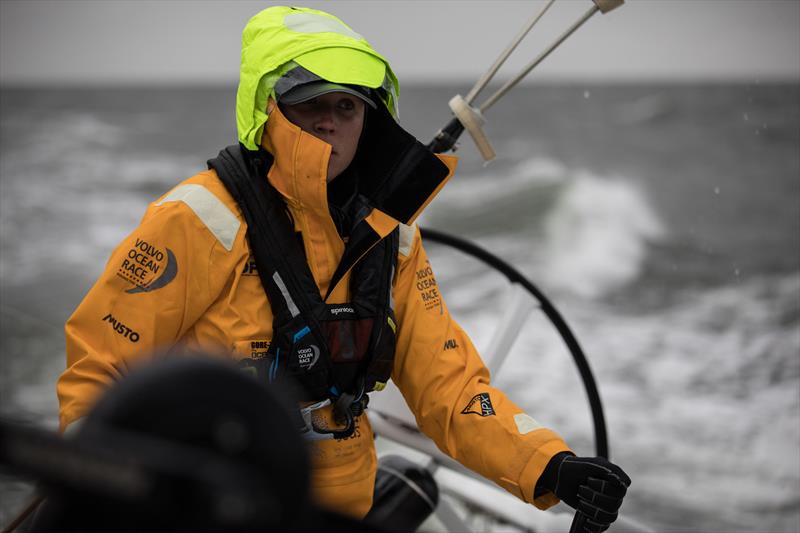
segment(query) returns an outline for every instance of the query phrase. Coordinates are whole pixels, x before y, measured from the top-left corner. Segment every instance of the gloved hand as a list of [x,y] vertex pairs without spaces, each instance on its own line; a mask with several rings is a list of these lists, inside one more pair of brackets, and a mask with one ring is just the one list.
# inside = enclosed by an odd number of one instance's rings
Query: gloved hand
[[535,495],[549,490],[570,506],[586,515],[585,525],[587,531],[599,533],[606,530],[617,518],[619,509],[631,480],[623,470],[616,465],[601,457],[577,457],[567,452],[562,452],[552,458],[537,482]]

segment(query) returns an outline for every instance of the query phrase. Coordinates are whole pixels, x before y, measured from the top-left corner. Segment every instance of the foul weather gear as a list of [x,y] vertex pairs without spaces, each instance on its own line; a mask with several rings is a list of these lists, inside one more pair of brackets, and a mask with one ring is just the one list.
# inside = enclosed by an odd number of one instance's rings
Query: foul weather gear
[[618,518],[618,511],[631,481],[627,474],[619,467],[602,457],[576,457],[570,453],[563,452],[558,454],[551,459],[537,483],[536,492],[549,490],[569,505],[585,515],[583,526],[588,533],[599,533],[606,530]]
[[[534,486],[553,455],[570,450],[558,435],[540,425],[490,384],[489,373],[468,337],[448,313],[414,221],[455,170],[456,159],[448,156],[427,157],[421,144],[408,141],[396,127],[397,80],[386,62],[363,39],[333,16],[310,9],[269,8],[252,19],[243,33],[242,70],[237,101],[237,121],[240,143],[249,150],[266,149],[275,159],[266,177],[285,203],[319,296],[329,305],[351,302],[355,276],[351,267],[376,243],[397,230],[398,249],[391,295],[397,330],[392,376],[421,429],[446,454],[528,502],[545,509],[559,501],[551,491],[534,495]],[[237,360],[266,358],[274,341],[272,308],[261,282],[241,210],[212,168],[182,182],[149,206],[140,224],[113,252],[105,270],[65,325],[67,366],[57,385],[62,430],[87,415],[102,390],[136,366],[151,360],[158,349],[173,354],[192,349],[229,352]],[[275,81],[298,65],[330,82],[371,87],[383,104],[370,109],[356,156],[358,192],[368,199],[372,210],[363,218],[330,205],[327,172],[332,146],[288,121],[273,102]],[[371,507],[377,462],[369,419],[362,414],[354,419],[354,432],[347,438],[311,442],[312,494],[319,504],[362,518]],[[336,429],[332,405],[302,412],[319,428]],[[349,169],[331,183],[331,199],[339,194],[338,185],[353,177]],[[430,179],[443,164],[446,177]]]
[[[155,350],[179,345],[233,351],[236,359],[265,357],[272,339],[272,313],[255,267],[238,207],[212,169],[193,176],[150,205],[139,227],[113,252],[106,269],[66,324],[67,367],[58,384],[62,428],[86,415],[100,392]],[[418,232],[413,225],[401,225],[397,270],[393,290],[394,308],[398,327],[396,353],[392,375],[421,428],[447,454],[527,501],[545,509],[558,501],[550,491],[533,499],[534,484],[552,456],[569,448],[556,433],[537,425],[501,392],[489,385],[489,373],[466,334],[452,319],[442,298]],[[346,247],[327,209],[326,170],[331,147],[287,121],[276,107],[267,126],[266,147],[275,158],[267,179],[283,196],[295,227],[301,234],[306,258],[321,295],[332,289],[328,302],[341,304],[349,299],[349,272],[331,289],[331,279]],[[362,414],[352,437],[344,440],[326,440],[312,444],[312,490],[319,502],[362,517],[370,507],[377,463],[369,420]],[[127,270],[138,252],[152,257],[153,263],[140,277]],[[317,427],[335,427],[330,407],[313,412]],[[117,332],[106,315],[139,334],[137,343]],[[440,156],[453,172],[455,158]],[[164,276],[171,268],[174,272],[165,283]]]

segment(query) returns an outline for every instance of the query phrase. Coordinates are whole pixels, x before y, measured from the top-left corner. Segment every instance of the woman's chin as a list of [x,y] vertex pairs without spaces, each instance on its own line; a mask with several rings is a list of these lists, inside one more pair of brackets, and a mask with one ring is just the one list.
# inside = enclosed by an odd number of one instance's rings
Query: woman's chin
[[344,169],[338,168],[338,165],[334,165],[328,164],[327,176],[326,180],[329,184],[334,179],[340,175]]

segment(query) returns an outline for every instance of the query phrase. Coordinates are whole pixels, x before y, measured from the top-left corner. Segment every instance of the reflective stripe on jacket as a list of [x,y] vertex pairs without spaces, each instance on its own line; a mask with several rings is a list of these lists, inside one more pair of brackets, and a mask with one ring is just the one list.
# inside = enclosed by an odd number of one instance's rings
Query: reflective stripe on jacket
[[[113,252],[104,272],[66,324],[67,368],[57,383],[62,429],[86,414],[99,394],[109,385],[154,353],[180,346],[234,354],[238,358],[265,356],[272,335],[272,315],[245,238],[246,228],[237,206],[213,171],[205,171],[185,181],[150,205],[140,224]],[[447,454],[521,498],[544,509],[559,501],[550,493],[533,500],[534,485],[551,456],[569,449],[557,434],[538,426],[501,392],[489,385],[489,374],[467,335],[452,319],[440,295],[419,288],[419,275],[434,278],[416,226],[402,226],[394,299],[399,331],[393,377],[422,429]],[[302,235],[306,256],[321,293],[325,294],[344,247],[327,207],[326,177],[330,146],[292,124],[275,108],[267,125],[266,148],[276,157],[268,179],[285,198],[296,228]],[[354,437],[339,441],[319,441],[310,445],[313,461],[312,490],[318,502],[340,512],[362,517],[371,506],[377,462],[369,420],[362,414]],[[331,293],[330,304],[348,301],[348,276]],[[394,227],[389,216],[374,217],[383,235]],[[442,156],[453,174],[456,158]]]

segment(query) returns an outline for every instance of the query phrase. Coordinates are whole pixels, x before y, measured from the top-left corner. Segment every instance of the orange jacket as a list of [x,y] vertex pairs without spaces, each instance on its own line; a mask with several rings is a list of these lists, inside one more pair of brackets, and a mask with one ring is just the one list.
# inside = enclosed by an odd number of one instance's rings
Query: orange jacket
[[[87,413],[100,392],[147,358],[147,354],[177,345],[230,352],[237,358],[264,356],[272,335],[272,315],[245,238],[246,230],[240,211],[212,169],[189,178],[150,205],[140,224],[113,252],[104,272],[66,324],[67,368],[57,383],[62,430]],[[545,509],[558,501],[551,493],[533,500],[534,485],[552,455],[569,449],[557,434],[537,425],[500,391],[489,386],[489,374],[468,337],[452,319],[439,292],[416,226],[401,225],[397,275],[393,295],[398,326],[397,349],[392,377],[418,421],[419,427],[447,454],[526,501]],[[324,295],[345,247],[328,212],[326,175],[330,146],[289,122],[276,107],[266,124],[265,146],[276,158],[267,178],[285,198],[297,231],[301,232],[310,269]],[[371,506],[377,462],[369,420],[363,414],[358,420],[357,432],[349,439],[312,442],[313,491],[318,503],[355,516],[363,516]],[[390,217],[374,211],[370,224],[383,235],[398,225]],[[348,276],[334,289],[328,303],[342,303],[348,300]],[[456,158],[441,156],[453,175]]]

